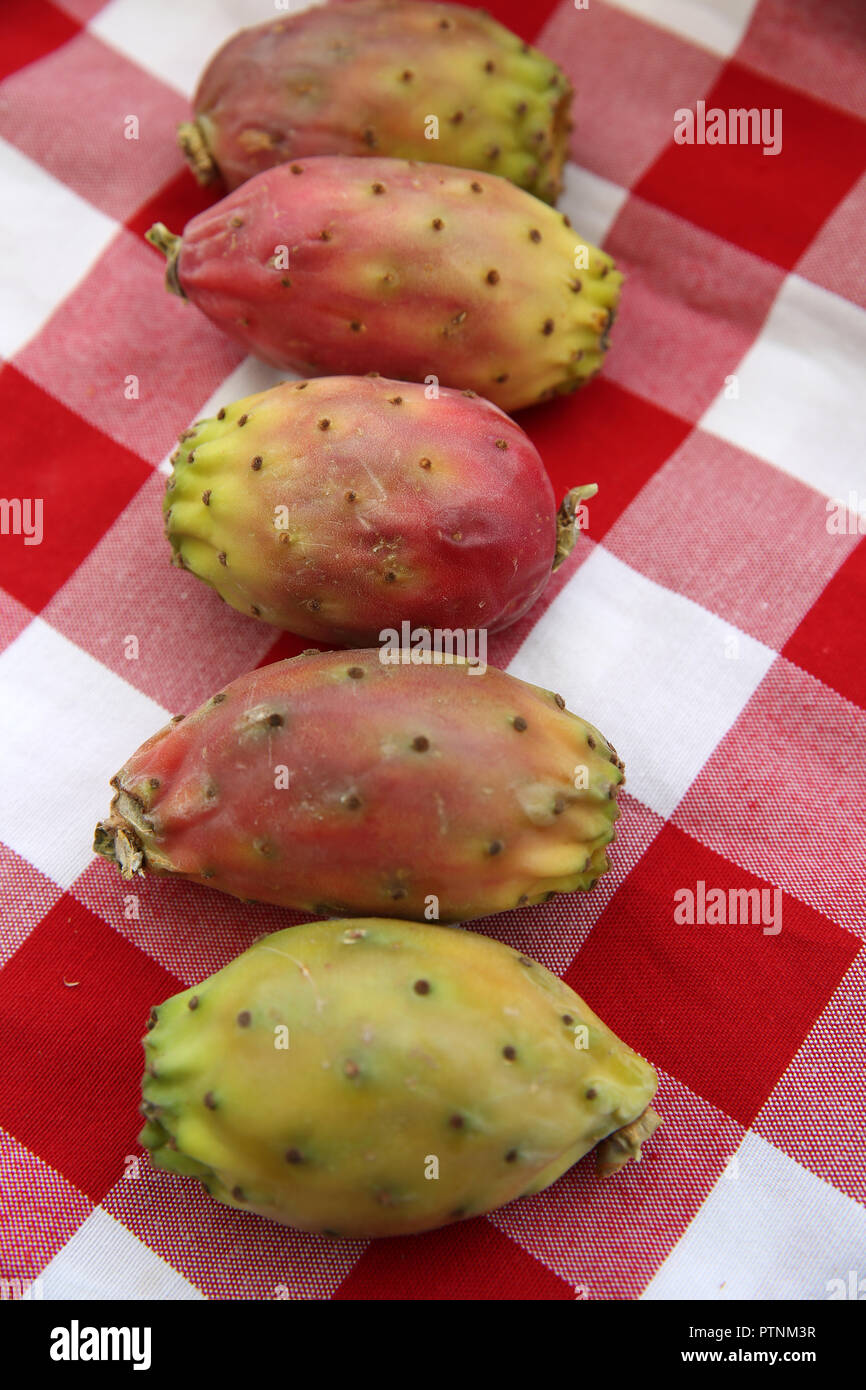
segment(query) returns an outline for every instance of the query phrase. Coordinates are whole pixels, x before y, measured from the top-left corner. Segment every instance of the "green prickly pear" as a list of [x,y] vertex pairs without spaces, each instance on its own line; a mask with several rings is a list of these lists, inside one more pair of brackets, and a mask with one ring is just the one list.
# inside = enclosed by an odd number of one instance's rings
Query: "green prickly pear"
[[497,173],[549,202],[557,198],[570,128],[571,86],[557,65],[480,10],[460,5],[426,3],[422,0],[355,0],[324,5],[240,31],[217,52],[202,75],[193,103],[195,119],[179,128],[179,141],[200,183],[222,178],[230,190],[264,169],[304,156],[341,154],[356,156],[380,155],[445,163]]
[[566,711],[563,698],[499,671],[458,660],[413,665],[423,651],[366,649],[306,655],[253,671],[232,683],[187,718],[173,722],[142,745],[112,782],[116,792],[110,817],[97,828],[95,848],[130,877],[138,871],[181,876],[240,897],[332,916],[369,915],[459,921],[546,899],[556,892],[590,888],[609,865],[606,853],[619,812],[615,795],[625,776],[615,750],[592,725]]
[[258,175],[190,221],[181,239],[157,223],[146,236],[168,256],[167,287],[190,301],[254,355],[307,376],[381,374],[398,380],[425,381],[436,377],[440,385],[473,390],[508,411],[575,389],[600,370],[623,279],[609,255],[580,240],[565,217],[500,177],[451,167],[398,160],[321,156],[285,164]]
[[478,933],[381,919],[357,919],[294,927],[264,938],[214,976],[154,1009],[147,1037],[142,1109],[148,1119],[140,1138],[158,1167],[200,1179],[217,1201],[302,1230],[355,1238],[411,1234],[477,1215],[548,1187],[595,1145],[602,1176],[641,1156],[641,1144],[661,1122],[650,1106],[658,1081],[651,1066],[619,1040],[569,987],[529,957]]
[[166,531],[178,565],[197,574],[240,611],[316,640],[353,646],[375,645],[384,629],[436,627],[501,629],[525,614],[575,540],[575,502],[596,492],[592,485],[570,491],[557,517],[553,491],[540,457],[527,435],[499,409],[476,395],[444,389],[432,400],[423,386],[380,379],[345,377],[286,383],[233,404],[183,434],[165,496]]

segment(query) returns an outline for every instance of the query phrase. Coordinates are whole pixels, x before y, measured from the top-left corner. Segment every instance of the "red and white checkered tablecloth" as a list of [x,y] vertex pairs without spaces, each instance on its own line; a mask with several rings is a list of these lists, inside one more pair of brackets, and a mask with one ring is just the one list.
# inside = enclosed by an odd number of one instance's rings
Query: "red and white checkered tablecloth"
[[[490,661],[562,695],[616,742],[629,777],[612,871],[593,892],[487,919],[478,927],[543,960],[658,1068],[664,1125],[638,1165],[602,1185],[586,1160],[542,1195],[432,1235],[381,1242],[331,1242],[218,1207],[192,1182],[153,1171],[137,1144],[142,1027],[150,1006],[222,966],[260,934],[301,918],[166,880],[126,884],[90,851],[93,826],[109,805],[108,779],[146,735],[247,669],[308,645],[241,617],[169,563],[159,511],[170,448],[191,419],[277,379],[164,289],[161,263],[141,234],[157,218],[175,229],[214,198],[196,189],[173,139],[204,60],[237,27],[274,16],[265,0],[6,0],[0,12],[0,179],[3,183],[0,406],[3,498],[44,500],[42,544],[0,534],[0,961],[0,1290],[50,1298],[535,1299],[827,1299],[866,1275],[864,1193],[866,806],[866,376],[866,8],[857,0],[549,0],[493,0],[492,13],[563,64],[579,91],[564,207],[580,234],[608,248],[629,275],[604,374],[578,395],[521,415],[558,487],[597,480],[589,531],[526,621],[491,640]],[[676,110],[710,108],[782,111],[783,150],[674,142]],[[775,926],[677,923],[676,893],[760,888]]]

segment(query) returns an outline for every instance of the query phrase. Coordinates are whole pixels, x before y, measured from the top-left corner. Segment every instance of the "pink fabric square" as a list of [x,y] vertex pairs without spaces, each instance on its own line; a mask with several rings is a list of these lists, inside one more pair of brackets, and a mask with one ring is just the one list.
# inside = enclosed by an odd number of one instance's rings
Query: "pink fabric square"
[[863,808],[866,803],[866,765],[860,753],[866,743],[866,713],[784,659],[779,657],[672,816],[672,822],[709,847],[776,885],[866,939],[866,845],[862,836]]
[[[52,53],[6,78],[0,110],[0,135],[109,216],[123,220],[183,166],[183,160],[175,140],[176,125],[187,116],[184,99],[85,30]],[[137,138],[129,138],[124,132],[135,131],[137,122]]]
[[85,22],[95,17],[111,0],[53,0],[56,6],[78,20]]
[[63,896],[63,890],[56,884],[5,844],[0,843],[0,968],[11,958],[29,934]]
[[866,1202],[866,1176],[863,1164],[863,1135],[866,1128],[866,1098],[862,1079],[866,1073],[866,956],[861,952],[753,1123],[755,1130],[804,1166],[858,1202]]
[[16,367],[112,438],[154,464],[159,463],[204,402],[242,358],[243,353],[191,306],[165,290],[163,282],[164,261],[147,244],[121,229],[89,275],[64,302],[33,341],[15,359]]
[[605,369],[607,377],[694,423],[725,386],[725,382],[757,336],[785,276],[781,269],[654,205],[632,196],[625,204],[606,238],[606,246],[627,276]]
[[[249,948],[258,937],[311,919],[308,914],[260,904],[245,903],[201,884],[146,875],[125,883],[113,866],[96,857],[71,889],[71,895],[188,986],[200,982]],[[107,770],[105,793],[106,814],[113,794]]]
[[92,1202],[59,1173],[0,1127],[0,1186],[3,1202],[2,1278],[27,1282],[34,1280],[69,1240],[94,1209]]
[[866,117],[866,30],[862,0],[759,0],[737,53],[737,59],[774,78],[855,114]]
[[[604,546],[647,577],[686,596],[767,645],[779,651],[860,538],[827,534],[826,498],[798,480],[713,435],[696,428],[647,484],[605,537]],[[772,517],[772,529],[768,533],[767,517]]]
[[866,224],[866,174],[863,175],[826,221],[815,239],[794,268],[797,274],[866,309],[866,283],[862,274],[863,250],[863,229]]
[[342,1240],[297,1232],[259,1217],[218,1205],[195,1180],[155,1170],[144,1154],[138,1178],[120,1180],[105,1196],[102,1207],[208,1296],[219,1299],[251,1298],[269,1300],[330,1297],[364,1250],[366,1242]]
[[17,639],[33,619],[33,613],[4,589],[0,587],[0,652]]
[[[277,630],[236,612],[205,584],[171,564],[171,549],[163,534],[162,501],[166,478],[155,472],[42,613],[47,622],[172,713],[188,713],[223,684],[255,666],[277,634]],[[130,634],[138,638],[138,659],[126,659],[126,639]],[[94,604],[94,594],[113,594],[111,604]]]
[[561,4],[538,36],[538,45],[558,62],[575,86],[574,127],[570,150],[573,161],[606,179],[629,189],[673,138],[675,110],[693,105],[715,81],[724,60],[632,15],[594,0],[586,9],[577,10],[568,0]]

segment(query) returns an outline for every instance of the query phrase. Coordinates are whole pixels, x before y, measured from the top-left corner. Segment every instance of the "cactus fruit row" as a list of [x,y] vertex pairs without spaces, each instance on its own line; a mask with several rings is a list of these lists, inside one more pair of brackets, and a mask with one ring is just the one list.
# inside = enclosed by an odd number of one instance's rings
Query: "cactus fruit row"
[[197,422],[181,439],[165,494],[166,530],[177,564],[203,579],[237,610],[315,640],[352,646],[377,644],[384,629],[431,627],[498,630],[524,615],[575,541],[575,504],[596,492],[594,485],[571,490],[557,515],[552,487],[539,455],[526,434],[498,408],[478,396],[444,389],[428,400],[429,387],[380,379],[343,377],[286,383],[220,410],[217,417]]
[[389,156],[451,164],[500,174],[548,202],[557,199],[570,127],[571,84],[556,65],[483,12],[458,5],[422,3],[417,0],[355,0],[324,5],[241,31],[220,49],[203,72],[193,102],[194,120],[179,127],[180,144],[201,183],[221,179],[230,190],[266,168],[311,155]]
[[278,367],[307,376],[381,374],[390,378],[423,382],[433,376],[441,385],[475,391],[509,412],[574,390],[600,370],[623,279],[608,254],[582,241],[565,216],[496,175],[395,159],[318,156],[279,166],[258,175],[191,220],[180,238],[156,223],[147,238],[168,256],[167,287],[192,303],[249,352]]
[[142,1140],[158,1167],[199,1179],[219,1202],[302,1230],[340,1237],[404,1236],[468,1218],[548,1187],[594,1146],[602,1176],[635,1159],[660,1120],[650,1106],[658,1081],[652,1068],[618,1039],[567,985],[527,956],[474,932],[372,918],[308,924],[268,936],[209,979],[154,1008],[146,1041]]
[[126,878],[140,872],[186,878],[233,895],[326,916],[361,915],[461,921],[548,899],[556,893],[590,889],[609,866],[605,848],[614,837],[623,764],[599,730],[566,710],[562,697],[490,668],[455,659],[436,664],[386,663],[380,649],[310,653],[259,669],[228,685],[193,713],[167,726],[142,745],[113,780],[116,793],[110,816],[97,827],[95,849],[118,865]]
[[[608,868],[625,768],[612,744],[558,695],[452,652],[458,634],[500,629],[524,616],[574,542],[578,505],[596,486],[573,487],[560,506],[532,441],[506,414],[578,388],[601,368],[623,281],[610,256],[585,242],[555,207],[570,128],[571,85],[555,64],[478,10],[417,0],[340,0],[239,33],[208,64],[179,139],[200,182],[221,182],[230,192],[175,236],[159,222],[146,236],[167,257],[166,284],[257,357],[303,377],[235,402],[183,432],[166,490],[163,517],[174,560],[250,617],[352,650],[313,652],[245,674],[146,740],[111,781],[116,794],[93,847],[122,873],[189,880],[237,897],[328,918],[262,938],[221,972],[154,1008],[146,1040],[142,1140],[157,1167],[200,1179],[219,1202],[310,1232],[352,1238],[411,1234],[468,1218],[548,1187],[593,1147],[602,1176],[637,1158],[656,1127],[656,1074],[540,963],[479,933],[442,927],[592,887]],[[404,647],[406,630],[441,640]],[[401,635],[395,647],[373,648],[389,630]]]

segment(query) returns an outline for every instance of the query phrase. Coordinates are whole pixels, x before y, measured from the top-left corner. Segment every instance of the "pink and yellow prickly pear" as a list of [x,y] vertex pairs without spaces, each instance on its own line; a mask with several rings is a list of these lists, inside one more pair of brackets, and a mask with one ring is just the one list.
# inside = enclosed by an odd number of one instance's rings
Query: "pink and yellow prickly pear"
[[617,1038],[570,988],[531,958],[479,934],[380,918],[297,926],[262,939],[217,974],[152,1010],[142,1108],[148,1120],[140,1138],[159,1168],[200,1179],[218,1202],[306,1231],[353,1238],[407,1235],[475,1216],[546,1188],[595,1146],[602,1176],[641,1156],[641,1145],[661,1122],[650,1106],[658,1081],[652,1067]]
[[167,283],[255,355],[308,376],[378,372],[390,378],[419,381],[435,378],[444,386],[474,390],[508,411],[572,390],[600,370],[622,279],[609,256],[579,240],[565,217],[502,178],[448,167],[395,160],[321,156],[280,166],[258,175],[189,223],[181,239],[158,223],[147,235],[168,257]]
[[552,487],[540,457],[526,434],[504,412],[476,395],[443,389],[431,400],[424,386],[381,379],[345,377],[286,383],[222,409],[216,418],[200,421],[182,437],[165,495],[166,531],[178,564],[211,584],[235,609],[316,640],[358,646],[378,644],[384,629],[435,627],[497,630],[526,613],[574,542],[577,501],[594,493],[594,486],[571,490],[557,515]]
[[232,189],[263,170],[299,157],[320,155],[389,156],[438,162],[498,173],[550,203],[557,197],[570,127],[571,86],[557,66],[479,9],[417,0],[355,0],[324,5],[241,31],[217,52],[202,75],[193,103],[195,120],[180,127],[179,140],[196,175],[205,184],[219,177]]
[[137,872],[174,875],[210,885],[233,895],[325,915],[369,915],[459,921],[546,899],[556,892],[590,888],[609,866],[605,848],[613,838],[624,765],[596,728],[566,711],[563,698],[491,668],[474,667],[465,661],[411,665],[410,653],[367,650],[311,654],[258,669],[227,686],[192,715],[173,722],[142,745],[112,782],[116,792],[110,817],[97,828],[95,848],[130,877]]

